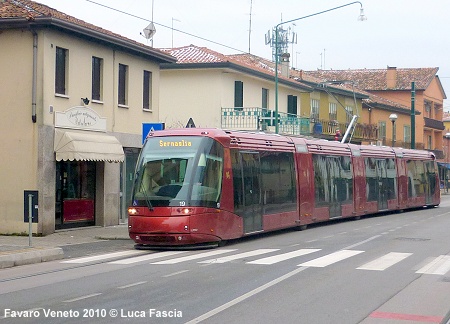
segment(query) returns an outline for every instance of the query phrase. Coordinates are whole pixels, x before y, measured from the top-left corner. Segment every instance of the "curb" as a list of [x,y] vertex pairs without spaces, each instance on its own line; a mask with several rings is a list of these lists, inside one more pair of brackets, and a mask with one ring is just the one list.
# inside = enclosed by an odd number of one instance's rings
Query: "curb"
[[64,251],[60,248],[26,248],[28,249],[17,250],[9,252],[0,252],[0,269],[2,269],[22,265],[31,264],[62,259],[64,258]]

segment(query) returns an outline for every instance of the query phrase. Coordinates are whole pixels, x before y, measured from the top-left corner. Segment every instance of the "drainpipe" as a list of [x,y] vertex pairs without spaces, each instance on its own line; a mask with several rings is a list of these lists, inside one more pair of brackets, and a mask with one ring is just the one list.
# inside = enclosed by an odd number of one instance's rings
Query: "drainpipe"
[[37,52],[38,36],[36,32],[32,29],[31,28],[31,32],[33,35],[33,56],[32,87],[32,122],[36,124],[36,107],[37,77]]

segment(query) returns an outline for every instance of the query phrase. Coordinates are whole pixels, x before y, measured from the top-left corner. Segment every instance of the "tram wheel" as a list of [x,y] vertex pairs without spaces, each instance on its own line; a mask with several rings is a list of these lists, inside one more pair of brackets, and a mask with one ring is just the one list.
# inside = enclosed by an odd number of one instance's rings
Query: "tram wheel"
[[308,225],[304,224],[296,227],[294,228],[298,231],[303,231],[307,229],[307,226]]
[[226,245],[227,245],[228,241],[226,240],[222,240],[218,242],[218,247],[222,247]]

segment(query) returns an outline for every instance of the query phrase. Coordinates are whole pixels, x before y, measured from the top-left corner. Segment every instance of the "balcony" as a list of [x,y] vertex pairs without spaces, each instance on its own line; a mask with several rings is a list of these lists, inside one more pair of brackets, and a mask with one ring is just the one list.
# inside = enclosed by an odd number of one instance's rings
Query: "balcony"
[[445,127],[442,120],[437,120],[425,117],[424,118],[424,126],[428,128],[432,128],[438,130],[444,130],[445,128]]
[[[333,139],[338,128],[343,135],[349,124],[350,123],[341,123],[334,120],[316,119],[278,112],[279,128],[279,132],[288,135],[298,135],[313,136],[318,138]],[[261,131],[275,132],[275,112],[269,109],[254,107],[246,107],[242,108],[238,107],[236,108],[222,108],[221,124],[221,128],[227,129]],[[357,123],[354,130],[352,138],[352,142],[377,142],[378,134],[378,129],[376,125],[372,125],[361,123]]]

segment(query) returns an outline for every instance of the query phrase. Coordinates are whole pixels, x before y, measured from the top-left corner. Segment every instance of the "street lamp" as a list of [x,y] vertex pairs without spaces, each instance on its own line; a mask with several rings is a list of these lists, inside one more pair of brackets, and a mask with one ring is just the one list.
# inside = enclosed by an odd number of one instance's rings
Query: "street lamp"
[[298,18],[293,19],[280,23],[275,26],[275,130],[277,134],[279,132],[278,117],[278,60],[279,54],[278,33],[278,29],[281,25],[289,23],[321,14],[338,9],[354,4],[360,4],[361,8],[360,9],[360,14],[358,18],[359,21],[363,21],[368,20],[364,14],[362,3],[359,1],[355,1],[343,5],[326,10],[305,16]]
[[395,123],[398,117],[397,114],[394,113],[390,115],[389,118],[391,120],[392,124],[392,147],[394,147],[396,139],[395,137],[396,137],[395,127]]

